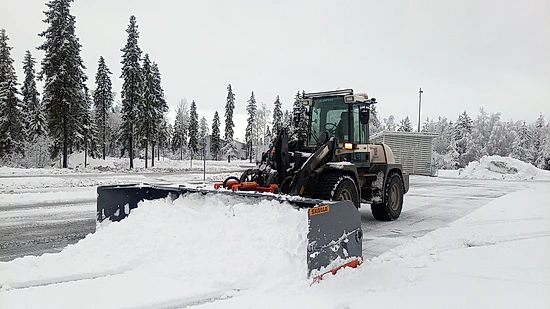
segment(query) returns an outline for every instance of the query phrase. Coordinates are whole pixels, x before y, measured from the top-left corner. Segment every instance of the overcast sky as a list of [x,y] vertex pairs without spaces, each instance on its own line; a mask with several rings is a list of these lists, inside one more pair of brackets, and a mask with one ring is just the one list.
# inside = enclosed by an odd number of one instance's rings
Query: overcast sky
[[[122,83],[120,76],[121,49],[125,44],[128,19],[132,13],[137,17],[140,33],[139,45],[160,67],[166,96],[172,111],[183,97],[197,102],[199,116],[206,115],[210,124],[215,110],[223,117],[227,83],[231,83],[236,95],[236,135],[244,137],[246,103],[253,89],[259,102],[264,102],[272,109],[276,95],[280,95],[284,108],[290,108],[296,90],[319,91],[341,88],[351,88],[377,98],[381,118],[392,114],[399,120],[408,115],[415,126],[418,118],[418,88],[423,88],[422,118],[444,116],[455,120],[464,109],[474,117],[481,106],[490,112],[501,112],[503,120],[522,119],[532,123],[541,112],[550,120],[550,0],[444,1],[440,0],[396,1],[365,0],[351,1],[288,1],[254,1],[96,0],[90,1],[76,0],[71,9],[77,20],[77,35],[80,39],[90,87],[94,88],[97,60],[102,54],[113,73],[113,89],[119,93]],[[38,34],[48,26],[42,22],[45,0],[1,0],[0,27],[7,29],[19,79],[22,80],[22,62],[25,50],[30,49],[40,62],[43,54],[35,49],[44,41]]]

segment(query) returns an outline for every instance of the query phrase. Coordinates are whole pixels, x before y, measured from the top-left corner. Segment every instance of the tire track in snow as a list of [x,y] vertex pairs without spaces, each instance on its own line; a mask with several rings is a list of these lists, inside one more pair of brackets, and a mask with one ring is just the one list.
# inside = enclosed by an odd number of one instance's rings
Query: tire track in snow
[[41,280],[33,280],[25,282],[13,283],[9,283],[4,286],[0,286],[0,291],[8,291],[15,290],[38,287],[45,287],[57,284],[75,282],[87,280],[91,280],[117,275],[123,274],[132,269],[129,267],[125,268],[94,273],[81,274],[77,274],[69,276],[56,278],[49,278]]
[[42,208],[38,207],[36,212],[31,209],[6,211],[0,212],[0,261],[9,261],[16,258],[31,255],[40,255],[44,253],[53,253],[61,251],[67,245],[76,243],[87,235],[95,231],[95,205],[91,204],[82,204],[66,203],[58,205],[58,207]]
[[180,309],[193,307],[215,302],[220,301],[227,300],[239,295],[236,295],[244,290],[238,289],[231,289],[227,290],[200,295],[193,297],[186,297],[178,300],[170,301],[153,305],[134,307],[131,309]]

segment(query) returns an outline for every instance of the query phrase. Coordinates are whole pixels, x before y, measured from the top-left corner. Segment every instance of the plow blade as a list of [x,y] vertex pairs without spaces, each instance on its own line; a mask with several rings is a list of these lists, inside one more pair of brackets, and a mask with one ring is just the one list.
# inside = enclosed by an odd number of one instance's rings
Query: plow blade
[[116,185],[112,186],[99,186],[97,190],[97,221],[101,222],[107,220],[116,222],[124,219],[130,214],[131,210],[138,207],[138,203],[144,200],[149,200],[169,198],[173,200],[181,196],[189,194],[219,194],[268,200],[276,200],[280,202],[286,202],[299,209],[307,209],[309,226],[307,238],[307,261],[308,271],[307,276],[316,280],[322,279],[323,275],[330,273],[335,274],[341,267],[357,267],[362,261],[362,232],[359,211],[351,201],[328,201],[280,195],[224,190],[210,190],[182,187],[167,187],[151,185]]

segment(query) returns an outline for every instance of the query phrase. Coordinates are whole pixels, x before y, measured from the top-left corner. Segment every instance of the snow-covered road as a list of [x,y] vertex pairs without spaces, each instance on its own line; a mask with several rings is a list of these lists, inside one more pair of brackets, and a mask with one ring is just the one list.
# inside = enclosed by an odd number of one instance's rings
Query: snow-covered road
[[365,257],[370,258],[377,256],[411,239],[420,237],[431,231],[444,226],[470,213],[494,199],[509,193],[514,192],[535,184],[535,182],[517,181],[479,180],[435,177],[411,176],[410,183],[410,190],[405,196],[404,206],[402,214],[398,220],[391,222],[384,222],[376,221],[371,215],[369,205],[365,205],[361,210],[362,216],[362,228],[364,232],[363,251]]
[[[305,212],[292,210],[291,206],[274,202],[251,202],[236,201],[226,196],[189,196],[172,202],[158,201],[144,203],[123,222],[103,225],[98,231],[59,253],[19,259],[0,264],[0,308],[129,308],[134,309],[195,308],[364,308],[370,306],[394,308],[412,307],[425,308],[516,308],[520,307],[545,308],[550,302],[550,270],[545,262],[550,258],[550,248],[547,241],[550,236],[550,182],[532,182],[484,181],[413,177],[414,182],[407,200],[408,207],[400,220],[387,223],[374,221],[365,209],[363,216],[365,232],[365,254],[376,255],[356,270],[346,269],[314,286],[304,277],[307,225]],[[75,205],[64,210],[46,207],[46,211],[65,213],[86,205]],[[44,209],[18,209],[4,212],[38,212],[45,216]],[[20,222],[14,214],[12,222]]]
[[[0,175],[0,261],[7,261],[28,255],[40,255],[44,253],[58,252],[68,245],[75,243],[87,235],[95,231],[96,203],[96,189],[98,185],[145,182],[167,184],[197,184],[203,182],[203,175],[195,172],[189,173],[155,173],[108,173],[98,174],[84,173],[80,174],[40,175]],[[206,177],[207,182],[218,181],[235,173],[229,172],[207,172]]]
[[[96,198],[96,186],[102,184],[146,182],[163,184],[202,183],[203,175],[195,173],[176,174],[172,173],[142,173],[138,174],[102,174],[90,176],[85,174],[67,175],[40,175],[36,177],[29,175],[0,179],[0,262],[27,255],[38,255],[48,252],[58,252],[67,245],[76,242],[95,230]],[[399,220],[392,222],[378,222],[371,215],[369,205],[365,205],[361,208],[362,218],[362,227],[365,233],[363,248],[365,257],[369,259],[403,243],[409,239],[416,238],[466,215],[493,199],[523,188],[531,182],[459,179],[453,178],[411,176],[411,189],[405,198],[404,210]],[[207,182],[219,181],[233,173],[227,172],[222,174],[212,173],[207,174]]]

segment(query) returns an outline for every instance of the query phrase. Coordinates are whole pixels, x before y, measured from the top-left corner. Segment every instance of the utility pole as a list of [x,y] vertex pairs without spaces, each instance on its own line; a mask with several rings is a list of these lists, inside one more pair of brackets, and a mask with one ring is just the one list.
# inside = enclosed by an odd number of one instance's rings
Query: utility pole
[[206,178],[206,154],[207,150],[206,145],[206,134],[203,138],[203,182],[205,182]]
[[419,106],[418,121],[418,125],[417,132],[420,132],[421,116],[421,104],[422,94],[423,92],[421,88],[419,90]]

